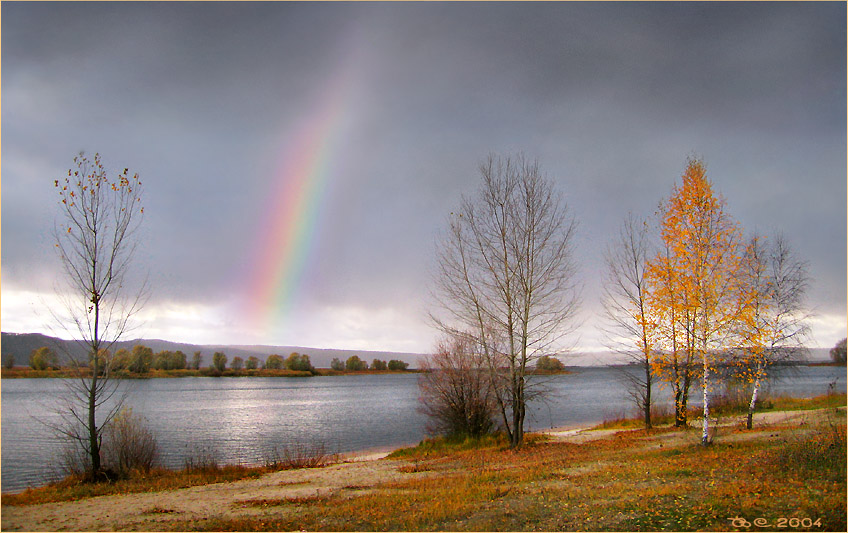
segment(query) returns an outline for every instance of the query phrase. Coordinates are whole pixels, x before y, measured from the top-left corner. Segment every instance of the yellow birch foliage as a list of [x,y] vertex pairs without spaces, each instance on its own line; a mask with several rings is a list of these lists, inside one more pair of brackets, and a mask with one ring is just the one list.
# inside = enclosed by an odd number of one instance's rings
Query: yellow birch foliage
[[726,212],[724,200],[715,196],[708,180],[704,163],[698,159],[690,159],[682,178],[682,185],[673,189],[671,197],[664,206],[661,224],[661,236],[665,251],[649,264],[649,275],[654,314],[665,326],[667,346],[693,350],[702,358],[706,352],[713,352],[726,348],[735,330],[734,325],[748,306],[739,275],[742,259],[739,248],[741,233],[737,224]]
[[737,330],[736,325],[748,308],[747,296],[742,289],[739,273],[742,263],[740,248],[741,232],[737,224],[726,211],[724,199],[716,196],[706,175],[706,168],[703,160],[690,158],[682,176],[682,184],[675,186],[669,199],[662,205],[660,225],[662,251],[648,264],[647,277],[651,315],[661,336],[657,340],[658,349],[654,367],[661,378],[677,387],[674,381],[692,377],[694,363],[698,363],[704,394],[705,443],[708,414],[708,393],[716,356],[730,347]]

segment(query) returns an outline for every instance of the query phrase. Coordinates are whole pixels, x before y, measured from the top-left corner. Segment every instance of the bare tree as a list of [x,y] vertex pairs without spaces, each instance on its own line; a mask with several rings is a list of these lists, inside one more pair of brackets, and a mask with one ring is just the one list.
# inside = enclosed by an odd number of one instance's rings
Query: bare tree
[[608,335],[613,344],[612,349],[626,356],[629,363],[636,365],[636,372],[632,373],[626,368],[622,374],[628,383],[631,396],[643,414],[645,428],[652,428],[651,413],[654,376],[652,370],[653,338],[653,327],[646,300],[646,286],[645,279],[647,263],[651,255],[648,224],[629,214],[622,226],[618,237],[607,249],[605,254],[606,274],[603,296],[604,311],[609,324]]
[[65,271],[63,295],[72,324],[64,324],[65,329],[85,348],[83,358],[68,353],[73,377],[68,382],[69,400],[62,413],[65,421],[60,430],[63,435],[78,445],[90,462],[87,466],[89,475],[95,477],[101,474],[101,448],[104,428],[121,409],[122,399],[116,395],[119,383],[112,378],[112,358],[108,356],[110,348],[126,331],[130,320],[143,303],[144,283],[138,292],[128,293],[128,274],[137,242],[134,237],[143,214],[141,203],[142,186],[137,174],[131,175],[127,168],[114,179],[109,179],[98,154],[90,160],[82,153],[74,159],[75,169],[68,170],[68,176],[54,182],[60,196],[60,218],[55,225],[55,242]]
[[503,384],[495,394],[511,444],[515,448],[522,444],[527,400],[534,395],[528,389],[527,375],[533,361],[542,355],[554,355],[561,350],[561,341],[571,329],[578,302],[578,292],[575,282],[572,243],[576,225],[560,195],[555,192],[551,181],[543,175],[536,161],[529,161],[520,155],[503,157],[490,156],[480,166],[483,183],[476,197],[463,199],[459,211],[450,217],[449,229],[438,250],[438,267],[435,292],[444,316],[432,315],[438,327],[452,336],[472,333],[486,360],[493,377]]
[[738,361],[741,376],[752,384],[746,425],[748,429],[752,429],[752,420],[759,392],[768,375],[768,368],[773,364],[802,358],[805,352],[804,342],[809,332],[807,321],[810,315],[804,306],[805,294],[809,281],[806,263],[796,256],[783,236],[779,234],[769,247],[760,236],[751,238],[745,250],[741,272],[742,285],[747,293],[747,311],[740,321],[740,339],[743,346]]

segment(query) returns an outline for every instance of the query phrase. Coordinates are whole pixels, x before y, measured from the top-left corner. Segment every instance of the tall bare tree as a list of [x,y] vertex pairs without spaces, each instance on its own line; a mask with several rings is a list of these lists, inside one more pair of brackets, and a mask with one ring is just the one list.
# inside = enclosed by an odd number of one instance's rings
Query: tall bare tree
[[609,325],[607,333],[613,344],[612,349],[626,356],[629,362],[636,365],[636,374],[626,370],[622,373],[628,383],[631,396],[642,412],[646,429],[652,427],[651,413],[654,378],[652,367],[652,360],[654,348],[654,326],[647,304],[646,270],[648,261],[652,256],[647,222],[639,220],[629,213],[622,226],[617,238],[607,249],[605,254],[606,274],[603,296],[604,311]]
[[521,155],[502,157],[491,155],[479,166],[483,184],[474,198],[463,198],[459,210],[450,217],[449,229],[438,250],[438,267],[435,292],[443,312],[441,317],[434,316],[435,323],[448,334],[460,336],[472,331],[475,343],[479,345],[496,383],[502,383],[495,395],[511,445],[515,447],[522,445],[527,402],[535,392],[528,388],[527,375],[533,361],[543,355],[552,355],[562,349],[561,341],[572,328],[579,297],[575,279],[572,245],[576,224],[561,196],[555,191],[552,182],[543,175],[536,161],[530,161]]
[[114,179],[109,178],[98,153],[91,160],[82,153],[74,159],[74,166],[65,177],[54,182],[59,194],[60,214],[55,227],[56,246],[64,268],[66,285],[63,294],[72,324],[64,324],[66,328],[86,350],[83,357],[69,356],[74,377],[67,382],[70,397],[63,414],[65,422],[60,431],[81,449],[88,461],[87,468],[89,475],[96,478],[101,472],[101,448],[104,428],[119,411],[122,401],[116,394],[119,385],[112,377],[112,358],[108,356],[110,348],[126,331],[130,320],[143,303],[144,283],[137,292],[129,293],[127,276],[137,244],[135,233],[143,215],[141,200],[142,186],[137,174],[130,174],[127,168]]

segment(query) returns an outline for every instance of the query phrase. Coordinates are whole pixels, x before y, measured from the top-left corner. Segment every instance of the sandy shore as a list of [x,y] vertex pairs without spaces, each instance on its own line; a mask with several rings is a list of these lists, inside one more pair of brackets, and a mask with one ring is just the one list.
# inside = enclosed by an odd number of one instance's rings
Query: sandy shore
[[[372,450],[346,457],[346,462],[321,468],[280,471],[254,479],[158,492],[103,496],[78,501],[24,506],[2,506],[0,525],[4,531],[71,531],[156,530],[158,522],[174,520],[196,520],[214,516],[228,517],[258,515],[264,512],[262,508],[245,503],[250,501],[351,494],[359,494],[377,485],[410,477],[435,475],[431,472],[409,472],[399,468],[407,462],[385,458],[390,450]],[[607,438],[621,430],[593,430],[586,426],[553,429],[542,432],[557,440],[578,443]],[[813,411],[764,412],[756,415],[757,424],[778,424],[790,421],[803,421],[804,417],[813,416]],[[668,438],[695,439],[699,436],[691,432],[674,432]],[[741,417],[722,419],[722,425],[739,424]]]

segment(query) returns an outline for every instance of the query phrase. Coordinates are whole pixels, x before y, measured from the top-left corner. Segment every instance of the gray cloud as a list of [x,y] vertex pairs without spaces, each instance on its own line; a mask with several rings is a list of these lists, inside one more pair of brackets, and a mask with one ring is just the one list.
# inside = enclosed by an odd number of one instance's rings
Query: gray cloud
[[461,195],[475,191],[477,162],[490,151],[525,151],[558,181],[581,224],[579,259],[585,280],[587,313],[597,307],[601,251],[628,210],[648,215],[677,180],[687,154],[704,155],[716,187],[746,230],[784,233],[809,262],[816,282],[809,296],[820,311],[845,318],[846,74],[845,5],[837,3],[469,3],[447,4],[413,3],[3,3],[3,281],[17,287],[48,290],[56,268],[49,237],[54,210],[52,180],[65,172],[77,150],[100,151],[114,168],[129,166],[145,179],[148,205],[139,264],[150,271],[155,302],[168,300],[220,305],[243,292],[279,163],[296,128],[316,113],[339,71],[353,62],[355,73],[345,94],[350,123],[337,143],[302,291],[304,309],[324,306],[397,307],[414,317],[426,303],[427,274],[438,229]]

